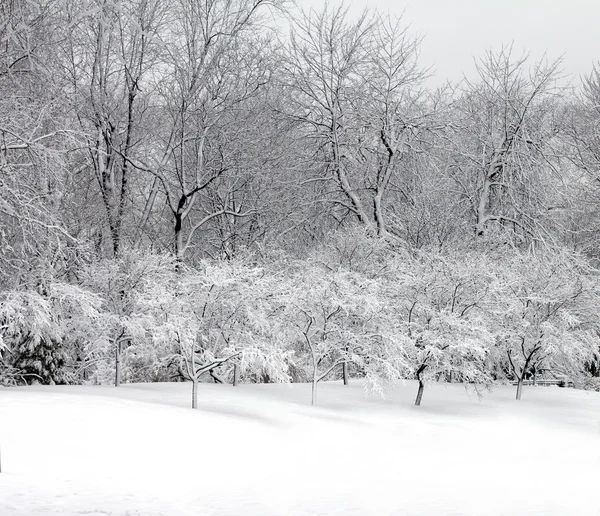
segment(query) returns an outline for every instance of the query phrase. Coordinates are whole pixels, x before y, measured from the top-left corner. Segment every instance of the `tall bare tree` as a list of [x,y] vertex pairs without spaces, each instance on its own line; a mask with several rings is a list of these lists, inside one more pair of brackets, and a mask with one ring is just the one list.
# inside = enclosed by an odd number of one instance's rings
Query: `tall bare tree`
[[[104,213],[110,243],[109,254],[117,256],[122,245],[124,220],[131,197],[130,187],[132,181],[130,159],[144,137],[145,111],[150,100],[150,77],[157,72],[159,39],[167,14],[163,3],[156,0],[98,0],[84,5],[77,2],[69,3],[66,18],[68,33],[64,46],[65,61],[64,72],[69,79],[72,104],[84,138],[87,155],[82,157],[83,168],[90,168],[96,181]],[[98,232],[98,239],[103,240],[103,227]]]
[[566,119],[563,130],[563,138],[568,148],[567,156],[574,166],[569,175],[570,183],[568,191],[570,224],[568,228],[572,243],[594,257],[599,257],[600,205],[600,64],[596,64],[588,75],[584,77],[583,84],[579,95],[573,97],[566,112]]
[[[236,115],[246,101],[253,98],[270,77],[267,43],[260,35],[259,16],[262,9],[275,3],[264,0],[196,0],[180,2],[174,6],[169,30],[165,37],[164,72],[156,78],[156,94],[159,105],[153,116],[159,126],[146,146],[144,156],[131,161],[132,165],[151,174],[154,179],[142,217],[141,226],[146,224],[155,206],[159,193],[163,195],[171,215],[174,254],[181,260],[196,236],[197,232],[215,218],[223,217],[240,218],[251,215],[254,211],[241,209],[235,198],[236,180],[226,187],[224,177],[235,167],[232,147],[227,139]],[[205,195],[218,185],[212,196]]]
[[284,84],[289,93],[288,115],[294,119],[302,129],[304,138],[313,143],[311,174],[298,182],[302,185],[315,185],[314,201],[322,205],[333,204],[332,216],[340,221],[350,215],[374,233],[384,236],[388,234],[384,197],[394,188],[398,193],[398,174],[408,156],[413,154],[427,117],[418,90],[425,75],[417,63],[419,41],[408,34],[402,20],[373,16],[366,10],[354,21],[343,7],[333,8],[328,4],[320,11],[309,11],[298,15],[292,24],[292,34],[286,61]]
[[556,170],[556,164],[553,160],[552,144],[556,135],[556,126],[554,118],[555,98],[559,91],[556,85],[560,61],[549,63],[545,60],[531,65],[527,56],[515,58],[512,47],[507,47],[496,53],[490,51],[477,64],[478,77],[475,81],[465,80],[460,98],[456,100],[453,121],[454,130],[450,134],[451,155],[448,159],[446,170],[455,181],[469,205],[476,234],[482,235],[495,224],[509,229],[522,238],[528,239],[545,235],[544,218],[549,209],[548,198],[552,175]]
[[1,3],[0,10],[0,260],[0,286],[17,283],[35,286],[40,280],[40,275],[49,274],[56,268],[60,268],[76,242],[68,229],[63,211],[66,192],[69,160],[68,151],[72,145],[64,102],[63,83],[55,75],[53,66],[57,57],[57,43],[60,26],[60,13],[53,1],[14,1]]

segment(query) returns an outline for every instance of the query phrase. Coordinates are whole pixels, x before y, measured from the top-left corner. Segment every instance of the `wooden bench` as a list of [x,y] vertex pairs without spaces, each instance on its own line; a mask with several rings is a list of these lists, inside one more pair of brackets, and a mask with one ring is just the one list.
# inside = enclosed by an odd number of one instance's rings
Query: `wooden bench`
[[[567,379],[538,379],[534,382],[533,380],[529,379],[527,380],[523,380],[523,385],[530,386],[534,385],[545,386],[552,386],[552,385],[568,387],[573,387],[574,385],[572,381]],[[513,381],[512,384],[517,386],[518,382],[517,381]]]

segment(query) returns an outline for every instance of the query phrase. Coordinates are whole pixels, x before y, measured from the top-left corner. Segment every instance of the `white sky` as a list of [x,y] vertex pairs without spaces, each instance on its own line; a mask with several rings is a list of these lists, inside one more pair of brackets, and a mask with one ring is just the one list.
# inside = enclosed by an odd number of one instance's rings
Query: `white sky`
[[[421,51],[421,65],[433,67],[436,73],[435,82],[442,82],[446,79],[459,80],[465,72],[469,76],[473,70],[473,56],[482,56],[486,49],[495,50],[512,43],[515,53],[520,56],[523,51],[528,51],[532,58],[539,59],[545,52],[551,61],[564,55],[563,70],[577,79],[590,71],[593,63],[600,61],[600,0],[347,0],[343,3],[359,11],[365,6],[404,15],[405,22],[410,25],[413,32],[424,36]],[[325,0],[297,0],[301,6],[321,7]]]

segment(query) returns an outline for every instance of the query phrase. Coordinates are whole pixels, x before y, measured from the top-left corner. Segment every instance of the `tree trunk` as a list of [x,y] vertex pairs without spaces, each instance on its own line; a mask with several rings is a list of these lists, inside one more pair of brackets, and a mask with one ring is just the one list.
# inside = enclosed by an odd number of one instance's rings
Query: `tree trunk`
[[312,389],[311,405],[316,405],[317,397],[317,387],[318,379],[317,368],[315,367],[313,372]]
[[415,406],[420,406],[422,398],[424,388],[424,384],[422,380],[420,378],[419,381],[419,385],[417,395],[415,402]]
[[523,383],[523,379],[521,376],[518,380],[517,387],[516,396],[516,400],[521,400],[522,391]]
[[121,343],[118,339],[116,343],[115,354],[115,387],[119,387],[121,380]]
[[343,383],[346,387],[349,383],[349,365],[347,361],[346,361],[342,363]]
[[377,234],[380,236],[384,236],[386,233],[385,221],[384,220],[382,203],[383,191],[378,191],[374,198],[373,202],[374,206],[374,216],[376,224],[377,230]]
[[233,378],[233,382],[232,384],[233,386],[237,386],[239,381],[239,368],[238,364],[234,364]]
[[484,182],[480,196],[477,211],[476,234],[480,236],[484,235],[487,218],[487,207],[489,199],[490,191],[490,181],[488,177],[484,178]]
[[333,108],[332,114],[330,132],[333,163],[337,182],[342,192],[349,201],[353,212],[357,217],[360,223],[371,229],[371,223],[365,211],[360,197],[352,187],[350,183],[342,162],[342,153],[340,150],[340,143],[338,139],[338,120],[337,109]]
[[179,263],[183,262],[184,250],[183,238],[182,225],[181,217],[179,215],[176,220],[175,231],[175,255],[177,263],[179,268]]
[[380,135],[381,140],[385,147],[388,153],[387,162],[381,176],[381,180],[377,186],[376,193],[373,200],[374,214],[374,219],[376,223],[377,233],[380,236],[385,236],[387,233],[384,218],[383,201],[383,197],[390,180],[394,166],[395,156],[395,151],[392,147],[393,135],[386,136],[384,129],[382,129]]
[[149,196],[145,206],[143,214],[140,222],[137,230],[141,233],[144,229],[149,218],[160,187],[159,178],[155,176],[151,187]]
[[195,409],[197,408],[197,400],[198,380],[196,379],[192,379],[192,408]]

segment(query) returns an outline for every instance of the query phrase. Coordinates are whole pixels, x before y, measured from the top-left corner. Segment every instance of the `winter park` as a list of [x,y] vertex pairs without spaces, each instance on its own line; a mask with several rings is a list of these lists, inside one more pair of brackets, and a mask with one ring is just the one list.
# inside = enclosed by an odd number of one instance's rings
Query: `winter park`
[[580,0],[569,2],[405,1],[173,0],[0,0],[0,516],[438,516],[600,515],[600,54],[595,53],[600,8]]

